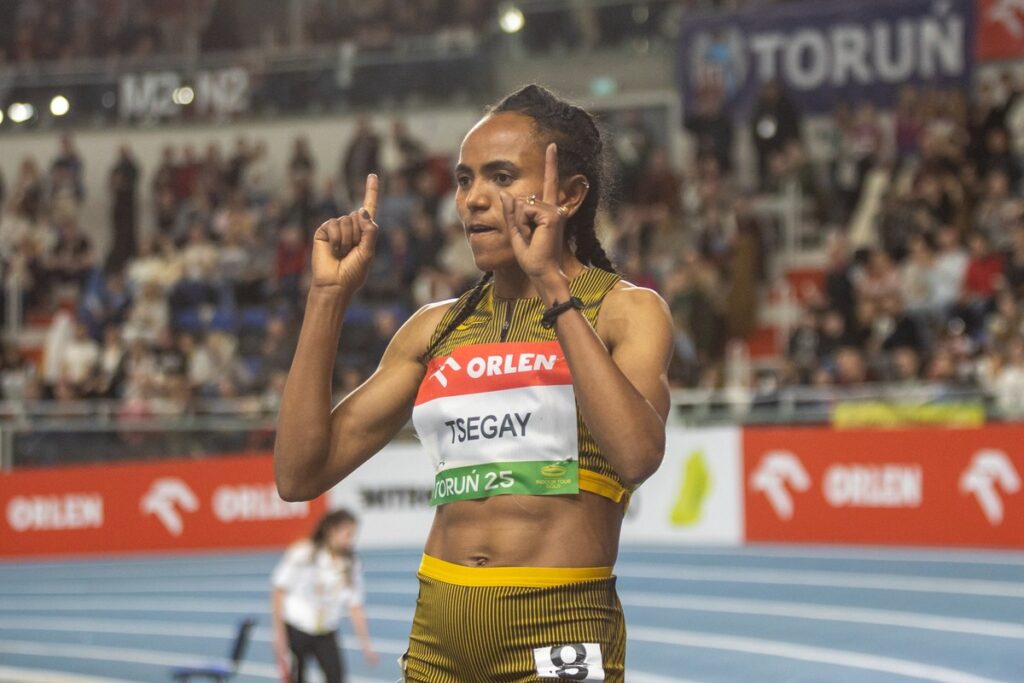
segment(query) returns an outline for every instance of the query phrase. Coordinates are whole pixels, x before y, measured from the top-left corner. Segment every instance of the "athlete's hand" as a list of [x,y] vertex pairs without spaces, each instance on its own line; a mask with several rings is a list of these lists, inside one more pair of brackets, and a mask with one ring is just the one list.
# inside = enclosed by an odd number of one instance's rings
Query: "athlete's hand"
[[377,209],[378,189],[378,177],[371,173],[367,178],[363,207],[344,216],[327,220],[316,231],[313,242],[312,255],[312,288],[337,288],[346,293],[353,293],[365,282],[373,256],[379,227],[374,221]]
[[562,254],[564,243],[564,232],[567,210],[559,205],[559,182],[556,144],[550,143],[546,149],[543,187],[542,196],[515,197],[503,191],[501,196],[506,224],[509,230],[511,243],[518,263],[526,275],[533,280],[545,280],[560,275]]

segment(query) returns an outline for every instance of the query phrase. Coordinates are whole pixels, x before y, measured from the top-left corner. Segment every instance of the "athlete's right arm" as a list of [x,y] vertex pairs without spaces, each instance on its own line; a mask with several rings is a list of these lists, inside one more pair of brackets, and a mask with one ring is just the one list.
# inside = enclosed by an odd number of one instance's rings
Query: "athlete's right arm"
[[289,501],[311,499],[326,491],[383,447],[408,421],[424,367],[419,360],[443,311],[437,305],[424,308],[407,321],[392,339],[374,375],[332,409],[332,375],[345,310],[365,280],[373,254],[378,226],[374,222],[377,194],[377,176],[369,176],[363,210],[324,223],[314,236],[312,260],[313,278],[297,347],[283,393],[274,450],[275,478],[280,496]]

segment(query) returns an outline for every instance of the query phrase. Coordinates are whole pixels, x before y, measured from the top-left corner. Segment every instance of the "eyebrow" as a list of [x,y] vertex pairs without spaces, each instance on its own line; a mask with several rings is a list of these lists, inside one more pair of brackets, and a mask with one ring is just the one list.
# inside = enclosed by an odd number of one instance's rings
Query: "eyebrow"
[[[488,174],[500,170],[513,172],[519,170],[519,167],[511,161],[503,159],[499,159],[488,162],[482,166],[481,170],[483,174]],[[455,168],[455,173],[472,173],[472,169],[468,164],[460,163]]]

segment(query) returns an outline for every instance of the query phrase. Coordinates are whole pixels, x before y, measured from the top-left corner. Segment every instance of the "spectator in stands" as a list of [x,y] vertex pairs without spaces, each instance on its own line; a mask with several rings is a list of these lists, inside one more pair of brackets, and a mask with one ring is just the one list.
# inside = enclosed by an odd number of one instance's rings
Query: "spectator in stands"
[[367,175],[380,167],[380,152],[381,142],[379,137],[372,128],[369,118],[364,115],[357,118],[351,139],[348,144],[341,163],[341,172],[349,202],[362,196]]
[[1004,362],[995,374],[992,389],[995,396],[997,406],[1004,418],[1017,418],[1024,417],[1024,339],[1018,336],[1008,341]]
[[759,185],[763,187],[768,177],[769,160],[774,153],[783,151],[791,140],[802,140],[802,117],[796,106],[775,80],[763,83],[751,119],[751,130],[757,155]]
[[1005,252],[1011,247],[1013,235],[1013,226],[1024,214],[1024,203],[1019,196],[1013,196],[1008,175],[998,168],[987,175],[983,194],[974,212],[974,224],[977,230],[985,234],[996,250]]
[[107,258],[106,269],[113,271],[121,270],[136,251],[137,198],[136,200],[139,171],[130,149],[126,144],[119,149],[118,159],[110,173],[109,186],[111,194],[111,224],[112,246]]
[[1024,298],[1024,220],[1018,220],[1012,234],[1013,235],[1011,248],[1005,257],[1004,275],[1007,287],[1018,297]]
[[380,167],[386,180],[393,181],[396,175],[402,175],[409,186],[413,184],[416,175],[423,167],[426,157],[426,149],[423,143],[411,134],[404,121],[397,119],[392,122],[390,135],[384,139],[380,149]]
[[969,257],[963,280],[963,298],[980,313],[986,310],[994,294],[1004,281],[1003,274],[1004,258],[991,250],[987,235],[979,230],[968,235],[967,240],[969,251]]
[[931,301],[934,308],[939,311],[946,312],[959,300],[969,259],[968,255],[961,245],[957,230],[953,226],[945,225],[938,230],[938,249],[936,254],[931,291]]
[[51,164],[50,173],[51,199],[59,196],[65,189],[71,193],[77,203],[81,204],[85,195],[84,176],[84,163],[75,145],[73,136],[68,132],[60,136],[59,151]]
[[81,230],[75,211],[66,210],[53,217],[57,227],[57,238],[54,247],[46,256],[44,260],[45,275],[50,285],[70,285],[74,287],[74,297],[78,295],[85,283],[85,278],[95,264],[95,259],[90,238]]
[[63,383],[80,396],[86,384],[90,381],[97,369],[100,357],[100,346],[90,337],[87,326],[80,321],[75,323],[73,337],[61,348],[58,360],[58,383],[54,386],[59,386]]
[[647,165],[650,153],[655,144],[654,135],[644,120],[641,110],[631,110],[626,112],[621,125],[617,126],[617,133],[612,140],[612,145],[622,200],[628,204],[635,204],[640,187],[640,179]]
[[731,113],[724,109],[724,94],[721,84],[716,81],[709,81],[698,88],[696,109],[685,118],[685,126],[695,136],[696,154],[698,162],[709,157],[715,159],[720,170],[727,174],[731,173],[733,166],[732,162],[734,127]]

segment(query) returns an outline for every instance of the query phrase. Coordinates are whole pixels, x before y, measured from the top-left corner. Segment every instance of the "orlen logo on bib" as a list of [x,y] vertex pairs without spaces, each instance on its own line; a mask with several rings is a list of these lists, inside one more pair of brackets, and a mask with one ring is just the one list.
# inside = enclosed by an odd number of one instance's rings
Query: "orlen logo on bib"
[[1004,505],[1000,490],[1006,494],[1011,495],[1020,492],[1022,485],[1020,476],[1007,455],[1003,451],[995,449],[983,449],[974,455],[969,466],[961,475],[959,485],[961,493],[965,495],[973,494],[990,525],[997,526],[1002,523],[1004,516]]
[[469,378],[474,379],[554,369],[558,358],[555,354],[542,354],[531,352],[522,352],[470,357],[465,362],[465,367],[452,357],[447,358],[431,376],[444,387],[448,386],[448,373],[459,372],[465,369],[465,373]]
[[179,509],[191,513],[197,511],[199,507],[199,501],[193,492],[183,480],[172,477],[156,479],[140,502],[140,507],[143,513],[155,515],[172,536],[180,536],[185,528]]
[[790,489],[801,492],[809,490],[811,483],[810,478],[799,459],[789,451],[776,450],[767,452],[752,474],[749,482],[752,489],[763,493],[778,517],[783,520],[791,520],[794,513],[794,504]]

